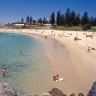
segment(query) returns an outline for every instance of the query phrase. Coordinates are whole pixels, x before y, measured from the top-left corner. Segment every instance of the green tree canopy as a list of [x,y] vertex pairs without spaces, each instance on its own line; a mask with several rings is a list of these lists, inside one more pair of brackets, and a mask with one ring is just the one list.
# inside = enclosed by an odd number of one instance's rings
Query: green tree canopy
[[39,18],[37,22],[39,23],[43,23],[43,22],[42,18]]
[[71,13],[70,9],[67,9],[65,15],[65,23],[67,26],[71,26],[71,18],[70,17]]
[[22,16],[21,21],[21,23],[24,23],[24,18]]
[[70,14],[70,16],[71,26],[76,26],[77,24],[77,17],[75,11],[72,11]]
[[84,25],[89,23],[89,19],[88,14],[89,13],[85,12],[81,19],[81,23],[84,27]]
[[44,16],[43,21],[44,25],[45,24],[49,22],[47,20]]
[[57,14],[56,22],[57,26],[61,26],[62,24],[62,19],[60,11],[58,11]]
[[31,15],[29,18],[30,25],[33,21],[33,19]]
[[55,13],[53,12],[50,17],[50,22],[53,26],[55,23]]
[[26,23],[30,23],[30,19],[29,14],[26,18]]

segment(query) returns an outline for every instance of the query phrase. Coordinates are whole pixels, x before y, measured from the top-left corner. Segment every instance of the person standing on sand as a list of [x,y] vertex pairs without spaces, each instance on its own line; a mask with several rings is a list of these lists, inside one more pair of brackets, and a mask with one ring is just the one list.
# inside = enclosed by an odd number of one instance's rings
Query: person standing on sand
[[90,52],[90,45],[87,50],[87,52]]

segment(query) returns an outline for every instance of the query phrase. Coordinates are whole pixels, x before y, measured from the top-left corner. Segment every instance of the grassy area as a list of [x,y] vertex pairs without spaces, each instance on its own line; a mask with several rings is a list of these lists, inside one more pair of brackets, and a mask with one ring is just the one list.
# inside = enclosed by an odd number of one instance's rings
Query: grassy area
[[[74,27],[61,26],[58,27],[58,26],[54,27],[51,27],[51,29],[56,30],[60,30],[73,31],[82,31],[82,26],[72,26]],[[29,29],[46,29],[46,26],[40,25],[36,25],[34,26],[33,26]],[[91,27],[93,28],[85,31],[89,31],[96,32],[96,26],[95,27]]]
[[91,27],[93,28],[88,31],[96,32],[96,25],[95,27]]
[[[58,27],[52,27],[51,29],[57,30],[61,30],[74,31],[82,31],[82,27],[80,26],[67,27],[65,26],[60,26]],[[92,29],[88,30],[85,31],[91,31],[96,32],[96,25],[95,27],[92,27]]]
[[78,31],[82,30],[82,28],[77,26],[72,27],[60,26],[58,27],[53,27],[50,29],[59,30],[63,30],[74,31]]

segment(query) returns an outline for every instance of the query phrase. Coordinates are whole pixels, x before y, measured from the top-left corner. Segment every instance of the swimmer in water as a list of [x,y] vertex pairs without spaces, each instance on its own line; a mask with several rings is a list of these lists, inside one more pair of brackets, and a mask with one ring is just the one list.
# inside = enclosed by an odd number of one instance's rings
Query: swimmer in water
[[7,71],[7,69],[5,68],[2,69],[3,76],[5,76]]
[[23,54],[21,50],[20,53],[21,54]]

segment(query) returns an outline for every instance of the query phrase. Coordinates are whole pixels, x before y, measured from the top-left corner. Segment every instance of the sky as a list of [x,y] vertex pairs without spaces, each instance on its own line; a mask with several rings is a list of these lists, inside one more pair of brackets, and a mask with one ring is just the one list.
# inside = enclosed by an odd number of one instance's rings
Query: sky
[[9,23],[20,20],[23,16],[25,19],[27,15],[29,15],[33,17],[35,19],[37,19],[41,17],[42,19],[44,16],[48,19],[49,19],[52,12],[54,11],[56,13],[57,11],[61,11],[61,13],[65,13],[66,9],[69,8],[72,10],[73,10],[77,13],[80,13],[82,15],[86,10],[89,14],[89,16],[96,16],[96,0],[0,0],[0,22],[2,23],[6,23],[10,22]]

